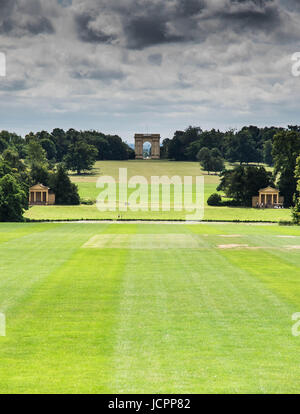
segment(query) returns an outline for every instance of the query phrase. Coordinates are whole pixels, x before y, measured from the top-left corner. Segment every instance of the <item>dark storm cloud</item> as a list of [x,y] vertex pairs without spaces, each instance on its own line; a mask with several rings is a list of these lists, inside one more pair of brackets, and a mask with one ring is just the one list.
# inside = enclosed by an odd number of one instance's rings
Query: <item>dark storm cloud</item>
[[[75,19],[79,38],[84,41],[103,43],[119,43],[130,49],[140,49],[161,44],[191,41],[204,41],[210,34],[231,30],[237,32],[257,31],[270,32],[275,31],[281,23],[282,18],[279,0],[221,0],[217,1],[205,0],[158,0],[154,1],[138,0],[126,0],[117,4],[111,1],[105,0],[98,1],[94,0],[87,3],[88,7],[84,8],[85,2],[81,2],[81,10],[77,12]],[[107,20],[109,16],[116,18],[116,26],[107,31]],[[110,32],[114,30],[114,35]]]
[[120,134],[128,138],[133,125],[143,128],[146,121],[153,130],[161,129],[168,136],[175,128],[199,122],[205,128],[238,126],[246,123],[296,123],[299,110],[300,82],[291,76],[292,54],[300,50],[300,0],[72,0],[0,0],[0,22],[1,52],[7,53],[7,76],[0,80],[0,103],[3,113],[8,113],[7,106],[12,114],[28,112],[28,119],[14,120],[14,125],[27,134],[24,124],[34,126],[26,128],[39,130],[48,126],[41,126],[40,113],[46,113],[45,119],[63,120],[66,128],[77,125],[79,129],[99,128],[99,122],[104,122],[107,131],[115,131],[120,124]]
[[0,0],[0,33],[2,34],[19,37],[26,35],[36,35],[42,33],[49,34],[54,33],[54,29],[50,19],[43,13],[43,9],[40,0]]
[[5,14],[11,10],[14,6],[15,1],[13,0],[0,0],[0,4],[1,14]]
[[201,12],[206,7],[205,2],[204,0],[182,0],[177,3],[177,12],[179,15],[186,16],[192,16],[197,14]]
[[261,30],[263,31],[275,29],[275,24],[280,24],[281,18],[278,6],[273,0],[238,0],[236,1],[231,1],[231,9],[221,11],[216,15],[221,21],[231,23],[234,29],[257,30]]
[[167,24],[168,22],[158,16],[154,20],[152,16],[143,16],[141,17],[137,17],[129,21],[124,27],[124,32],[127,39],[127,44],[129,48],[138,49],[143,48],[148,46],[152,46],[165,43],[182,41],[185,39],[184,35],[175,35],[168,32]]

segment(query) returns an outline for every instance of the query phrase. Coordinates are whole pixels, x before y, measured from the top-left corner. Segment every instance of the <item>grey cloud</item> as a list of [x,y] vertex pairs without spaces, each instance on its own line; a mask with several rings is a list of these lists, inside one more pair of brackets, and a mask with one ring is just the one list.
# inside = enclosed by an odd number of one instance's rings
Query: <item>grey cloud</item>
[[152,65],[157,66],[161,66],[163,58],[161,54],[159,53],[155,53],[157,54],[152,54],[148,56],[148,62]]
[[100,29],[92,27],[91,24],[93,21],[93,17],[87,13],[83,13],[85,14],[80,14],[76,15],[75,20],[77,27],[79,38],[83,41],[94,43],[110,43],[115,37],[111,35],[106,33]]
[[[70,4],[46,0],[0,0],[0,27],[4,27],[6,36],[2,36],[2,51],[7,51],[8,75],[0,81],[0,94],[2,98],[2,110],[6,110],[8,96],[14,107],[20,101],[22,108],[37,107],[38,111],[46,112],[55,118],[57,113],[75,114],[71,122],[81,128],[85,121],[90,129],[91,112],[95,114],[95,127],[99,122],[99,113],[110,113],[103,118],[109,132],[122,119],[123,132],[149,118],[149,125],[153,125],[153,113],[157,114],[157,124],[160,128],[164,123],[174,129],[174,119],[180,119],[181,126],[193,119],[202,119],[219,127],[222,122],[236,126],[240,119],[242,123],[251,116],[252,122],[282,120],[282,109],[289,105],[291,116],[298,113],[300,86],[299,79],[291,77],[291,54],[298,50],[300,37],[299,18],[299,0],[243,0],[75,0]],[[41,123],[41,119],[32,115],[34,122]],[[42,36],[32,36],[40,33],[46,34]],[[56,32],[50,35],[53,26]],[[17,42],[12,36],[19,36]]]
[[54,28],[50,19],[44,14],[42,4],[40,0],[30,0],[26,1],[22,0],[0,0],[0,33],[6,35],[18,37],[21,37],[25,35],[36,35],[41,33],[50,34],[54,33]]
[[16,2],[14,1],[16,0],[0,0],[0,6],[1,14],[2,16],[6,16],[6,15],[10,14],[14,7]]
[[300,5],[299,0],[280,0],[281,3],[284,8],[285,6],[288,10],[293,11],[297,10],[300,11]]
[[199,13],[206,8],[206,4],[204,0],[182,0],[178,2],[177,8],[177,12],[182,15],[185,16],[193,16]]
[[0,82],[0,90],[3,91],[10,92],[14,92],[28,89],[30,87],[25,79],[14,79],[16,80],[6,81],[5,83]]
[[263,31],[275,29],[277,24],[280,24],[281,20],[280,10],[277,3],[272,0],[237,0],[236,2],[232,1],[230,9],[219,11],[218,16],[221,21],[227,21],[234,24],[234,28],[240,30],[243,28],[253,30],[263,30]]
[[144,17],[137,17],[131,20],[125,25],[124,30],[125,35],[127,39],[127,44],[129,48],[138,49],[160,44],[172,42],[177,42],[185,40],[183,35],[174,35],[168,31],[167,22],[157,16],[154,20],[152,16],[146,16]]
[[78,79],[82,79],[100,80],[105,82],[109,82],[113,80],[121,80],[125,78],[125,74],[121,71],[120,70],[98,69],[81,69],[77,70],[73,70],[71,74],[73,78]]
[[[81,6],[75,17],[79,39],[87,42],[110,43],[118,43],[130,49],[139,49],[162,44],[189,41],[203,41],[211,34],[218,32],[232,30],[241,33],[254,30],[268,32],[276,31],[282,22],[282,6],[278,0],[221,0],[217,1],[205,0],[158,0],[149,2],[145,0],[125,0],[119,4],[105,0],[97,1],[88,1],[86,9],[84,6],[85,2],[81,2]],[[109,16],[117,16],[118,26],[115,35],[108,33],[96,24],[94,24],[98,16],[104,15]]]

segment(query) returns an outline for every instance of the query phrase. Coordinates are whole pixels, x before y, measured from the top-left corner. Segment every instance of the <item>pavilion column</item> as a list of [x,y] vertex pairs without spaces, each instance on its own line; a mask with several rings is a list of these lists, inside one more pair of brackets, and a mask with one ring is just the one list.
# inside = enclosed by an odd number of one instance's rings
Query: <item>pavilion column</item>
[[34,204],[36,201],[36,191],[32,192],[34,193]]
[[47,190],[46,193],[46,203],[48,206],[49,196],[49,190]]

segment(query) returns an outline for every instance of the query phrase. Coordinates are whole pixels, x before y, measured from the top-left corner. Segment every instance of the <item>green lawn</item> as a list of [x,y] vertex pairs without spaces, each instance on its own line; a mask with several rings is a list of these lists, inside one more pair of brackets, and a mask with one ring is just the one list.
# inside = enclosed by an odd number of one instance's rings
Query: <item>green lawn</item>
[[7,320],[7,337],[0,337],[0,392],[5,393],[231,393],[299,393],[300,337],[293,337],[291,314],[300,311],[300,254],[300,228],[262,225],[228,224],[73,224],[37,223],[33,224],[0,224],[0,311],[5,312]]
[[[150,184],[150,177],[154,175],[172,177],[178,174],[180,177],[191,176],[204,175],[205,184],[204,191],[205,202],[211,194],[215,192],[219,182],[219,177],[215,175],[208,175],[200,170],[199,163],[191,162],[151,161],[153,160],[141,161],[132,160],[134,161],[109,161],[97,162],[94,170],[92,174],[77,176],[79,175],[71,175],[71,180],[78,185],[81,198],[89,199],[95,202],[101,190],[96,187],[97,179],[101,176],[113,176],[118,184],[119,168],[128,168],[128,178],[137,175],[145,177]],[[26,217],[35,220],[58,220],[107,219],[117,219],[120,214],[119,211],[111,212],[112,211],[102,212],[98,211],[95,205],[90,206],[82,205],[81,206],[69,207],[55,206],[41,207],[37,206],[32,208],[26,213]],[[281,220],[291,220],[291,214],[290,210],[260,210],[248,208],[210,207],[205,204],[204,220],[219,220],[262,221],[272,221],[277,222]],[[135,219],[184,220],[186,216],[186,211],[175,211],[172,209],[168,212],[138,211],[134,212],[130,210],[121,214],[123,219]],[[195,194],[195,186],[193,186],[192,193]]]
[[[26,213],[26,217],[35,220],[103,220],[107,219],[112,220],[117,220],[119,216],[119,212],[99,212],[95,205],[90,206],[82,205],[80,206],[46,206],[48,207],[37,206],[32,208]],[[291,220],[291,213],[288,209],[278,210],[269,209],[265,210],[259,210],[247,208],[212,207],[205,206],[204,220],[219,221],[257,221],[274,222],[282,220]],[[143,219],[144,220],[185,220],[186,212],[177,212],[173,211],[167,212],[135,212],[129,211],[121,215],[123,220]]]

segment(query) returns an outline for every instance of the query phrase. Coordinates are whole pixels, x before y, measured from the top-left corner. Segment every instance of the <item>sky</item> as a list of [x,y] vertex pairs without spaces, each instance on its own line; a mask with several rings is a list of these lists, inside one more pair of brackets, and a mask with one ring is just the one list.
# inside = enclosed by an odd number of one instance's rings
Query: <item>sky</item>
[[30,131],[51,130],[55,128],[95,129],[108,134],[117,134],[131,143],[135,133],[160,133],[163,138],[171,138],[176,130],[183,130],[190,125],[225,130],[251,124],[261,126],[300,124],[300,78],[292,75],[292,55],[300,50],[300,0],[47,0],[0,0],[0,52],[6,55],[6,77],[0,77],[0,130],[5,129],[24,135]]

